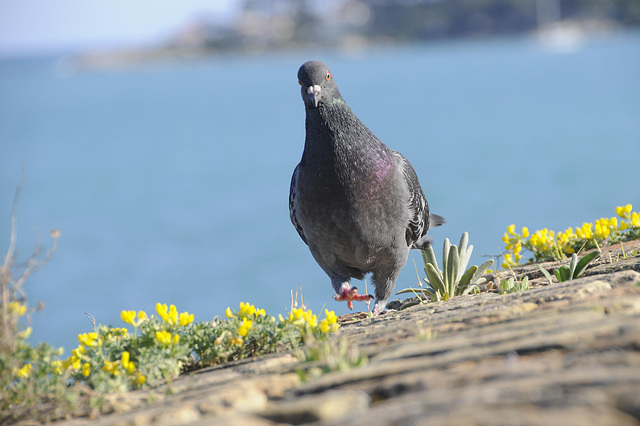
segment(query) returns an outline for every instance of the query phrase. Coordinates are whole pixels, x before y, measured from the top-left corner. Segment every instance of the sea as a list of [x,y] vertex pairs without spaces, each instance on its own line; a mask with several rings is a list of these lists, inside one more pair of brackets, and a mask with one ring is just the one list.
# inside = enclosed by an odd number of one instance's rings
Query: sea
[[[0,59],[0,251],[3,260],[9,247],[15,191],[21,188],[16,210],[17,238],[13,277],[18,278],[35,249],[42,260],[51,244],[50,230],[60,230],[55,254],[27,277],[21,288],[30,306],[31,343],[45,342],[65,348],[67,356],[77,344],[77,334],[92,331],[95,323],[122,327],[121,310],[143,310],[153,314],[157,302],[177,305],[178,311],[193,313],[197,321],[207,321],[246,301],[276,316],[290,311],[293,297],[317,313],[326,308],[345,315],[348,307],[331,299],[334,290],[289,221],[288,194],[292,171],[301,157],[304,140],[304,109],[297,80],[297,70],[305,60],[320,59],[328,63],[346,101],[359,117],[384,143],[407,156],[417,172],[432,212],[445,216],[447,224],[430,232],[438,258],[445,237],[455,244],[466,231],[474,248],[471,264],[478,264],[504,250],[501,238],[509,225],[558,230],[615,215],[615,206],[630,204],[640,212],[640,31],[624,31],[585,37],[568,43],[541,42],[534,37],[447,41],[425,44],[389,45],[350,50],[307,49],[263,54],[228,54],[178,61],[161,61],[102,68],[77,67],[68,56]],[[413,251],[395,289],[413,287],[424,274],[421,254]],[[355,282],[361,292],[374,293],[370,281]],[[360,302],[354,309],[366,312],[367,306]]]

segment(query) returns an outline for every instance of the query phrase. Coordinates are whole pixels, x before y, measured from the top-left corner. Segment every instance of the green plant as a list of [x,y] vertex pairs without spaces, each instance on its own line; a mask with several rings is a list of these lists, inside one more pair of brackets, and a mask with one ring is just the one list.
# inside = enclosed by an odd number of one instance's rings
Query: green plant
[[509,226],[502,239],[506,245],[503,266],[505,268],[517,266],[522,258],[521,252],[523,248],[532,253],[534,261],[557,260],[564,260],[567,256],[586,250],[638,239],[640,238],[640,213],[632,211],[632,204],[616,207],[616,216],[609,218],[601,218],[593,222],[586,222],[576,228],[570,227],[564,231],[558,232],[545,228],[537,231],[530,235],[528,227],[523,227],[520,233],[517,232],[515,224]]
[[[584,272],[589,263],[601,256],[601,251],[594,251],[584,255],[579,261],[577,255],[574,253],[571,258],[569,265],[564,265],[554,270],[554,274],[559,282],[569,281],[580,277]],[[552,283],[551,275],[542,266],[538,266],[545,276],[550,284]]]
[[31,346],[26,340],[31,333],[31,327],[27,326],[29,314],[34,310],[29,308],[23,286],[30,275],[49,260],[55,252],[60,231],[55,230],[50,233],[52,240],[50,248],[43,254],[38,243],[33,253],[24,261],[18,262],[16,254],[17,232],[17,206],[21,188],[21,182],[15,192],[11,220],[11,229],[9,247],[0,266],[0,395],[0,424],[11,423],[33,419],[44,421],[52,420],[60,417],[62,413],[73,409],[75,401],[80,393],[77,389],[68,385],[68,376],[62,376],[56,373],[55,360],[63,352],[62,348],[56,349],[45,343]]
[[304,381],[332,372],[343,372],[355,368],[365,366],[368,362],[368,357],[360,353],[357,347],[349,342],[345,339],[320,339],[313,337],[306,339],[305,347],[299,347],[294,350],[295,355],[303,364],[295,370],[299,377]]
[[516,292],[529,290],[528,276],[526,276],[520,281],[519,281],[513,277],[509,277],[506,279],[502,279],[498,287],[500,294],[504,294]]
[[424,280],[427,286],[423,287],[421,281],[418,289],[410,288],[400,290],[396,294],[413,293],[417,295],[421,293],[433,301],[447,300],[451,297],[470,293],[479,290],[478,286],[487,280],[482,276],[493,263],[493,259],[489,259],[479,266],[473,265],[467,269],[473,248],[472,244],[468,246],[468,233],[464,232],[460,240],[459,246],[451,245],[449,239],[445,239],[443,245],[443,270],[439,269],[438,263],[431,244],[427,249],[422,250],[423,259],[425,263],[425,272],[427,276]]
[[179,313],[175,306],[157,303],[156,308],[157,315],[148,316],[144,311],[121,311],[122,321],[134,327],[133,334],[126,328],[95,326],[93,332],[80,334],[78,338],[80,345],[72,351],[72,355],[58,365],[62,372],[69,371],[74,379],[87,385],[102,394],[125,391],[157,384],[165,380],[171,380],[185,370],[191,371],[208,366],[273,352],[279,347],[290,347],[311,338],[320,341],[338,328],[337,317],[333,311],[325,310],[325,318],[320,319],[309,310],[293,308],[287,319],[281,316],[279,321],[249,303],[241,302],[239,310],[226,309],[226,319],[195,323],[193,315],[186,312]]
[[303,308],[293,307],[286,318],[279,316],[279,321],[249,303],[241,303],[238,311],[226,310],[226,318],[204,323],[195,323],[193,314],[178,311],[174,305],[156,304],[157,315],[148,316],[144,311],[123,310],[121,320],[132,328],[97,325],[92,317],[93,331],[78,334],[79,344],[65,360],[60,359],[64,348],[55,349],[45,343],[32,346],[26,342],[32,330],[27,325],[29,310],[23,285],[31,273],[49,260],[55,251],[60,232],[56,230],[50,233],[53,243],[44,255],[38,245],[27,261],[17,262],[15,253],[17,229],[16,206],[21,187],[19,184],[15,197],[11,220],[11,236],[8,250],[0,267],[0,424],[20,422],[46,422],[63,418],[73,414],[85,414],[91,409],[101,409],[105,394],[136,389],[171,380],[186,370],[272,352],[281,348],[288,349],[306,344],[305,357],[326,363],[328,369],[334,371],[366,363],[366,358],[354,353],[352,347],[331,343],[327,336],[340,328],[335,313],[325,309],[324,319]]

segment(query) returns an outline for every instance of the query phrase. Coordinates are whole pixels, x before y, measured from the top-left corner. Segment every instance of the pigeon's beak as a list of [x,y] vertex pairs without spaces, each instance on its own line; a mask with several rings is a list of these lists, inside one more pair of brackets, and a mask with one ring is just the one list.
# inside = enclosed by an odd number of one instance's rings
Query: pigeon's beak
[[310,107],[317,108],[321,97],[321,87],[318,85],[314,85],[306,88],[306,92],[304,95],[304,100],[306,104]]

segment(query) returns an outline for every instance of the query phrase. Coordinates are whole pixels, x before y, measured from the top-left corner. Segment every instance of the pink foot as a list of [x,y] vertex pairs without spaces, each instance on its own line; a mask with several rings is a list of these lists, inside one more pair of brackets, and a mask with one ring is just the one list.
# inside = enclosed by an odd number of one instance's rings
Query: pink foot
[[374,298],[372,295],[363,295],[357,294],[357,288],[355,287],[347,288],[349,287],[343,287],[340,293],[334,296],[334,300],[339,301],[347,301],[347,305],[350,310],[354,309],[353,308],[353,301],[368,301]]

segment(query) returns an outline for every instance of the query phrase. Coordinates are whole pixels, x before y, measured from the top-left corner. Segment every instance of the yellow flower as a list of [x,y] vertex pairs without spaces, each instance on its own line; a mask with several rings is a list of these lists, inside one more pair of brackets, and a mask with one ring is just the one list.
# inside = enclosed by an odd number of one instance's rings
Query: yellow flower
[[326,318],[329,323],[329,324],[333,324],[337,322],[337,317],[335,313],[335,311],[328,311],[326,308],[325,310],[325,314]]
[[147,380],[145,375],[141,375],[136,378],[135,382],[137,385],[141,385],[145,383],[146,381]]
[[83,376],[87,377],[89,376],[91,372],[90,368],[90,364],[88,363],[84,363],[82,366],[82,372]]
[[288,322],[298,325],[302,325],[304,322],[303,314],[304,316],[304,310],[300,308],[293,308],[288,317]]
[[130,354],[128,351],[124,351],[121,355],[121,363],[122,365],[128,373],[133,373],[135,369],[135,365],[134,363],[130,361]]
[[601,218],[596,221],[595,226],[595,234],[597,238],[604,238],[608,237],[610,233],[609,222],[606,218]]
[[160,317],[166,322],[171,325],[174,325],[178,323],[179,317],[176,306],[172,304],[168,309],[166,304],[157,303],[156,310]]
[[243,337],[246,336],[249,330],[252,326],[252,321],[245,318],[242,318],[242,322],[238,330],[238,334]]
[[18,337],[22,339],[26,339],[31,335],[32,331],[32,327],[30,326],[29,325],[26,329],[19,333],[18,332]]
[[307,324],[312,327],[316,327],[318,324],[317,316],[313,314],[311,310],[306,310],[308,311],[304,311],[304,319]]
[[126,323],[131,325],[135,327],[139,327],[142,322],[148,319],[146,312],[141,310],[137,312],[137,321],[136,318],[136,312],[132,310],[127,311],[123,310],[121,313],[121,319]]
[[119,375],[118,367],[118,363],[114,361],[105,361],[102,370],[114,375]]
[[576,229],[576,234],[577,234],[579,238],[587,240],[593,238],[593,224],[591,223],[583,223],[582,227]]
[[180,337],[178,334],[176,334],[172,336],[172,343],[175,344],[179,343]]
[[527,238],[529,235],[529,231],[527,227],[523,227],[522,230],[522,236],[523,238]]
[[26,364],[21,368],[19,369],[17,373],[18,377],[25,378],[26,378],[30,375],[32,368],[31,364],[29,363],[27,364]]
[[238,316],[242,318],[247,318],[245,317],[253,316],[256,314],[256,310],[255,306],[248,303],[240,302],[240,309],[238,312]]
[[235,344],[239,345],[243,344],[244,341],[242,337],[234,337],[236,338],[232,338],[230,341],[231,344]]
[[620,206],[616,207],[616,214],[622,218],[629,219],[632,208],[632,204],[628,204],[625,206]]
[[226,311],[225,309],[225,314],[227,317],[228,318],[234,318],[235,316],[232,312],[230,308],[231,307],[227,307]]
[[85,346],[93,347],[98,345],[98,333],[94,332],[79,334],[78,339],[81,344]]
[[632,226],[635,227],[639,227],[640,225],[640,217],[638,213],[637,212],[633,212],[631,216]]
[[176,306],[172,304],[169,308],[169,312],[168,314],[169,320],[166,322],[168,322],[172,325],[176,324],[178,321],[178,314]]
[[514,262],[514,260],[511,254],[509,253],[508,253],[504,255],[504,261],[502,265],[505,268],[507,268],[518,265],[517,264],[517,262]]
[[122,311],[121,312],[121,317],[122,321],[128,324],[136,326],[135,325],[135,320],[136,312],[132,310],[128,311],[124,310]]
[[194,315],[192,314],[188,314],[188,312],[184,312],[179,314],[179,323],[181,326],[185,326],[193,322],[194,320]]
[[72,368],[76,370],[80,368],[81,366],[81,358],[75,354],[70,357],[70,359]]
[[17,301],[13,301],[9,303],[9,310],[10,314],[18,316],[22,316],[26,314],[27,309],[26,306]]
[[65,371],[71,367],[72,367],[73,358],[74,357],[70,356],[62,362],[60,367],[62,371]]
[[156,305],[156,311],[161,318],[166,322],[168,322],[169,317],[168,316],[168,308],[166,304],[160,304],[159,301]]
[[327,333],[332,332],[338,329],[339,325],[337,322],[337,317],[334,311],[329,311],[325,308],[325,318],[319,322],[319,327],[322,333]]
[[85,347],[83,345],[79,345],[78,347],[73,350],[72,351],[72,355],[77,357],[81,357],[86,351]]
[[507,229],[508,234],[510,234],[516,236],[515,231],[516,227],[515,224],[510,224],[512,225],[508,226],[508,231]]
[[166,331],[162,330],[164,331],[157,331],[155,332],[155,336],[156,340],[162,344],[163,344],[167,345],[171,343],[172,336],[170,332]]
[[62,361],[58,360],[54,360],[51,364],[54,369],[54,372],[58,375],[62,375],[64,371],[64,364]]

